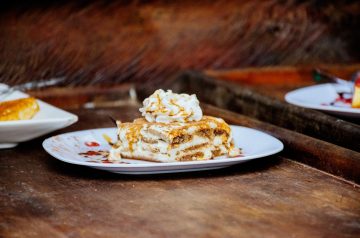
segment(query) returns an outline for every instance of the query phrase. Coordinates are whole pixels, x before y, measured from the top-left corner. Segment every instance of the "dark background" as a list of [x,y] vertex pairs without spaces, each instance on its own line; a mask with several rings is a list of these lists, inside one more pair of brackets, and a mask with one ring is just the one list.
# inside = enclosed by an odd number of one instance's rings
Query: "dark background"
[[161,81],[184,69],[223,69],[270,66],[313,66],[319,64],[352,64],[360,62],[360,1],[321,1],[309,0],[305,1],[257,0],[228,0],[205,1],[200,1],[2,1],[0,15],[0,81],[10,84],[59,76],[66,76],[68,85],[109,85],[130,82]]

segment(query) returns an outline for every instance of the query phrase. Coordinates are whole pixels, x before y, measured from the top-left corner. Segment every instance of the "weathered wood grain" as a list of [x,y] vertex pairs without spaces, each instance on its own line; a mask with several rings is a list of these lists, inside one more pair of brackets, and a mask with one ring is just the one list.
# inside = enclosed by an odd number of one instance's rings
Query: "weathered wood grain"
[[341,64],[358,63],[360,59],[359,36],[360,20],[360,3],[355,0],[320,1],[316,0],[297,1],[289,0],[264,0],[169,1],[165,0],[151,1],[108,1],[104,0],[92,1],[27,1],[23,0],[11,1],[4,0],[1,5],[0,14],[0,69],[1,81],[11,84],[27,81],[58,76],[66,76],[68,85],[116,84],[126,82],[163,81],[175,73],[185,69],[224,69],[257,66],[285,65],[310,66],[326,63],[336,63]]
[[27,91],[27,93],[35,97],[43,100],[53,105],[66,109],[77,109],[87,107],[85,108],[103,107],[107,106],[114,107],[121,105],[134,105],[138,103],[136,95],[136,91],[131,92],[135,87],[131,84],[122,84],[117,86],[107,87],[92,86],[82,87],[57,87],[47,88],[40,90]]
[[[285,154],[270,157],[222,170],[195,173],[145,176],[133,176],[117,175],[56,161],[41,148],[41,138],[21,145],[14,149],[1,151],[0,168],[0,237],[169,237],[350,237],[357,237],[360,231],[360,191],[358,186],[354,186],[327,174],[287,159]],[[136,107],[120,107],[116,109],[74,110],[80,117],[79,122],[60,132],[112,126],[106,115],[111,115],[124,121],[128,121],[140,115]],[[216,109],[205,107],[206,113],[217,113]]]

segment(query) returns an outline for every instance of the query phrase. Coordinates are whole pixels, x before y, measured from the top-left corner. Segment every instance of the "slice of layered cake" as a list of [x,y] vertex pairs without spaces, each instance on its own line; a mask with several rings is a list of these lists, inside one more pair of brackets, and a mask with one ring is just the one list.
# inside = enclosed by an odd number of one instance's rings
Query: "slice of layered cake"
[[122,158],[136,159],[160,162],[190,161],[197,160],[208,160],[217,156],[226,155],[230,157],[234,157],[240,155],[240,150],[234,147],[231,130],[229,126],[223,119],[207,116],[203,116],[199,103],[195,95],[179,94],[175,94],[170,91],[157,90],[154,94],[144,101],[144,107],[140,109],[144,117],[135,120],[131,123],[124,123],[118,122],[118,141],[114,145],[110,153],[110,160],[116,161]]

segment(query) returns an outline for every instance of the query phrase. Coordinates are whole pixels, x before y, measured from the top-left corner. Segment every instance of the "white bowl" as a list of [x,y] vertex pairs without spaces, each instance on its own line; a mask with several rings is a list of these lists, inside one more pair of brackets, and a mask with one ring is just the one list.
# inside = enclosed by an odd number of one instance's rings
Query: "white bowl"
[[[46,103],[40,100],[37,100],[40,110],[33,118],[29,120],[7,121],[0,121],[0,149],[7,148],[11,148],[16,146],[20,142],[27,141],[51,132],[68,126],[74,123],[78,120],[77,116]],[[4,101],[27,97],[30,96],[17,90],[10,95],[0,101]],[[6,88],[7,86],[3,84],[0,84],[0,89]]]

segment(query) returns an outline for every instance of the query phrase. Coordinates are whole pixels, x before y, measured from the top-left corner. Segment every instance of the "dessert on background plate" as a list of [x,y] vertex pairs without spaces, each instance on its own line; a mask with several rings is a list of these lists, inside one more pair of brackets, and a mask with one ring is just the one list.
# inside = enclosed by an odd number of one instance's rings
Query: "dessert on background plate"
[[0,121],[5,121],[24,120],[32,119],[39,110],[39,106],[35,98],[31,97],[27,97],[29,98],[23,98],[6,101],[0,102]]
[[285,96],[285,100],[289,103],[301,107],[319,110],[327,113],[332,114],[343,117],[354,118],[360,118],[360,96],[359,83],[355,83],[355,87],[351,88],[346,85],[344,85],[333,83],[329,83],[325,84],[321,84],[309,86],[288,92]]
[[[48,133],[68,126],[74,123],[78,120],[77,116],[71,113],[65,111],[59,108],[55,107],[40,100],[33,98],[27,94],[20,91],[14,90],[5,97],[1,97],[0,108],[0,149],[3,149],[15,147],[18,143],[27,141]],[[0,92],[9,88],[8,86],[0,83]]]
[[241,155],[240,149],[235,147],[230,126],[226,123],[223,119],[209,116],[204,116],[200,107],[199,102],[195,95],[181,94],[174,93],[170,90],[166,91],[159,89],[153,93],[150,97],[144,100],[142,109],[140,108],[143,118],[139,118],[130,123],[122,123],[118,120],[117,142],[112,145],[109,156],[109,161],[119,161],[124,158],[128,159],[143,160],[158,162],[167,162],[186,161],[209,160],[215,157],[225,155],[229,157],[235,157]]
[[329,105],[337,107],[359,108],[360,108],[360,78],[358,78],[358,79],[354,81],[353,85],[350,90],[343,89],[336,92],[337,93],[337,97],[331,102],[327,104],[326,103],[323,105]]
[[343,117],[358,119],[360,118],[360,71],[355,72],[350,80],[339,79],[338,77],[322,73],[316,70],[314,76],[315,81],[319,82],[319,79],[330,83],[319,84],[300,88],[287,93],[285,96],[285,100],[289,103],[301,107],[319,110],[331,114]]
[[355,108],[360,108],[360,78],[355,81],[354,91],[352,101],[352,107]]

